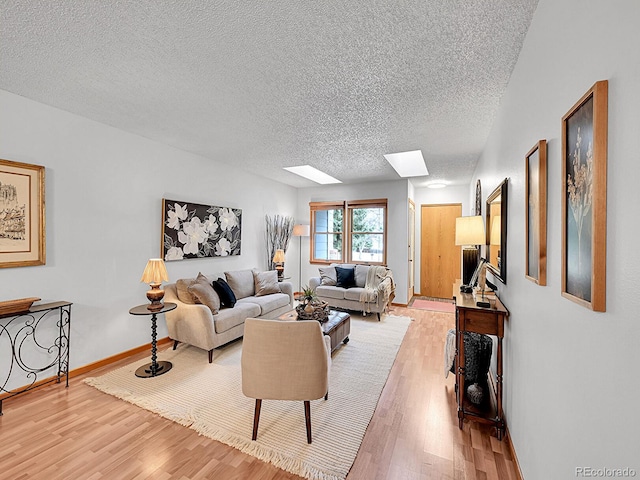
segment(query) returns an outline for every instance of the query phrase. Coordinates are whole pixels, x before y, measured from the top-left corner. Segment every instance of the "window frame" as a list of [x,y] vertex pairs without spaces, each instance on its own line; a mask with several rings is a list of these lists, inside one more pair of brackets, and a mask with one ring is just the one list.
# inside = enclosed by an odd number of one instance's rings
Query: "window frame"
[[[345,230],[344,232],[346,217],[346,202],[310,202],[310,258],[310,264],[321,264],[344,263],[345,251]],[[316,228],[316,217],[315,212],[326,210],[342,210],[343,226],[341,231],[342,245],[341,258],[340,260],[334,259],[317,259],[314,257]],[[328,232],[320,232],[323,233],[330,233]]]
[[[387,241],[388,217],[388,199],[385,198],[381,199],[370,199],[364,200],[340,201],[310,202],[310,247],[309,256],[311,264],[323,264],[342,263],[376,265],[386,265],[388,245]],[[352,228],[353,210],[360,208],[382,208],[384,212],[383,227],[383,249],[381,262],[369,262],[353,260],[352,251],[352,235],[354,235]],[[338,233],[342,234],[342,247],[341,258],[328,260],[314,258],[316,227],[316,212],[324,210],[342,210],[343,214],[343,222],[342,231]],[[356,234],[369,233],[378,235],[378,232],[355,232]]]
[[[362,200],[346,202],[347,226],[345,234],[347,246],[346,249],[348,259],[347,263],[356,264],[379,265],[386,265],[387,261],[387,220],[388,214],[387,199],[372,199],[368,200]],[[352,239],[354,234],[367,234],[382,235],[383,241],[382,262],[364,261],[359,261],[353,260],[353,256]],[[367,208],[379,208],[383,209],[383,232],[356,232],[352,231],[353,209],[364,209]]]

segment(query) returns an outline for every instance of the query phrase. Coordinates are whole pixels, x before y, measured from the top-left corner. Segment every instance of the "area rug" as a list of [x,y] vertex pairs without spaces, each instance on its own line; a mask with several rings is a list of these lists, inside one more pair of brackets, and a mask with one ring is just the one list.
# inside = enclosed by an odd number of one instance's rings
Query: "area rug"
[[172,361],[173,369],[160,377],[144,379],[136,378],[134,371],[149,360],[136,362],[98,377],[88,378],[84,381],[102,391],[146,409],[294,474],[313,480],[338,480],[346,477],[354,461],[360,445],[411,319],[407,317],[384,315],[380,322],[374,317],[368,320],[352,315],[350,341],[334,352],[330,378],[329,399],[311,401],[312,444],[307,444],[303,402],[263,401],[257,441],[250,441],[255,401],[242,395],[240,363],[242,342],[238,341],[214,352],[214,362],[209,365],[206,351],[185,345],[158,353],[158,359]]
[[441,312],[454,313],[455,311],[455,306],[453,303],[446,301],[437,301],[421,299],[414,299],[412,303],[408,306],[411,308]]

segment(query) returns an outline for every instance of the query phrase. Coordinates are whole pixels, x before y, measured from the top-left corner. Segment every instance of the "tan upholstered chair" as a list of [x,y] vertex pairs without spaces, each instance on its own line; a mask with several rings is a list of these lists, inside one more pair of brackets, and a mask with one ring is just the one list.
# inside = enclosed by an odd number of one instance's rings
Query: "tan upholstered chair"
[[312,442],[310,417],[310,401],[324,397],[328,400],[328,385],[331,357],[330,338],[323,335],[320,325],[317,321],[283,321],[248,318],[245,322],[241,364],[242,368],[242,389],[245,396],[256,399],[252,439],[256,440],[262,400],[302,400],[304,403],[307,437],[308,444]]

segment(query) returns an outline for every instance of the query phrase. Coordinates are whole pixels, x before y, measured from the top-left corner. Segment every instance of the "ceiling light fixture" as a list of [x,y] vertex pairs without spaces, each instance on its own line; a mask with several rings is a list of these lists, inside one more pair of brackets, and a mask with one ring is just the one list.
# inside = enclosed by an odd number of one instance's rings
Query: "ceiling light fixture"
[[427,188],[438,189],[444,188],[448,185],[445,183],[439,182],[435,182],[427,185]]
[[385,158],[401,177],[408,177],[425,176],[429,174],[420,149],[415,151],[411,151],[384,155]]
[[331,184],[342,183],[341,181],[309,165],[301,165],[303,166],[285,167],[283,168],[290,172],[308,179],[315,182],[319,184]]

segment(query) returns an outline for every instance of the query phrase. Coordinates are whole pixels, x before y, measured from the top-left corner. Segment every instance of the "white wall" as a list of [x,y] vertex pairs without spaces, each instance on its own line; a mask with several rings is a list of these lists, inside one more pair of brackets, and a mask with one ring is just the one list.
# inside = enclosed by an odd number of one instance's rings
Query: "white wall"
[[[0,269],[0,300],[37,296],[44,301],[67,300],[72,302],[71,369],[150,342],[150,322],[148,318],[129,316],[128,309],[146,302],[145,292],[149,288],[139,281],[148,258],[160,256],[161,198],[166,198],[242,209],[242,255],[234,257],[187,260],[167,263],[170,279],[235,269],[267,266],[264,236],[264,214],[294,215],[296,210],[296,190],[292,187],[258,177],[214,161],[166,146],[0,90],[0,158],[46,166],[46,220],[47,263],[43,266]],[[164,318],[159,321],[158,338],[167,336]],[[3,357],[0,361],[0,373],[5,366]]]
[[420,294],[421,268],[421,232],[422,228],[421,219],[421,205],[462,204],[462,216],[471,215],[470,209],[476,204],[470,204],[469,199],[469,190],[468,186],[460,186],[456,185],[440,189],[432,189],[424,187],[414,189],[413,197],[416,207],[416,229],[415,250],[416,254],[415,271],[415,289],[416,295]]
[[[640,41],[640,4],[635,0],[598,1],[566,0],[541,0],[536,12],[470,189],[480,177],[485,196],[505,177],[509,177],[508,252],[508,285],[500,286],[501,296],[511,313],[505,338],[505,406],[507,422],[525,479],[576,478],[576,467],[611,468],[633,467],[640,476],[640,445],[636,407],[640,398],[640,385],[635,375],[640,362],[640,296],[637,289],[640,272],[640,250],[636,246],[640,230],[637,211],[640,195],[637,179],[640,150],[640,62],[636,51]],[[595,313],[561,297],[561,118],[597,80],[609,79],[608,194],[607,219],[607,312]],[[524,278],[524,156],[539,139],[548,140],[548,286],[538,286]]]
[[[405,179],[397,181],[350,185],[329,185],[310,188],[298,189],[298,198],[296,223],[310,224],[309,202],[322,201],[375,199],[380,198],[388,198],[387,265],[392,269],[396,287],[396,296],[393,303],[407,304],[408,264],[408,183]],[[311,277],[318,276],[318,265],[310,265],[309,260],[309,237],[302,238],[302,286],[306,285]],[[295,265],[298,265],[298,243],[295,238],[287,254],[287,262],[290,256],[295,260]],[[287,271],[287,275],[294,275],[293,282],[297,285],[298,272],[297,267],[295,272]]]

